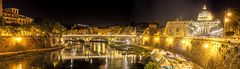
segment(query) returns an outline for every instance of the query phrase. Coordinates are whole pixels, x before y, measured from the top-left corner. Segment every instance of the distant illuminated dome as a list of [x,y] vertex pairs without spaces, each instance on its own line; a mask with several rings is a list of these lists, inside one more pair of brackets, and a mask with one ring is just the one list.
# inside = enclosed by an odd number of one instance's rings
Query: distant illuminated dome
[[207,8],[205,4],[203,7],[203,9],[198,15],[198,19],[196,20],[201,21],[207,21],[212,20],[212,16],[211,12],[207,11]]

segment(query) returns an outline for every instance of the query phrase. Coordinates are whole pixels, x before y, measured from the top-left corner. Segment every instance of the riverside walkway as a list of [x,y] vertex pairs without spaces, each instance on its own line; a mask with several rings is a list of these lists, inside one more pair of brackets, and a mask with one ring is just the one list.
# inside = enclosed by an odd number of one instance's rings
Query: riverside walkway
[[53,47],[51,48],[47,48],[37,49],[27,50],[23,51],[11,52],[6,52],[0,53],[0,56],[6,56],[13,55],[22,54],[30,52],[42,52],[55,50],[63,48],[64,47]]

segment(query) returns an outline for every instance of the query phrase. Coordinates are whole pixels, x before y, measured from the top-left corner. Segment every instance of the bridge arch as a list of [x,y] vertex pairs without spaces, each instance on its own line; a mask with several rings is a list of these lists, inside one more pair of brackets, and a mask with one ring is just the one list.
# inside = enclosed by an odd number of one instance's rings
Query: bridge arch
[[68,44],[68,45],[71,44],[69,45],[76,44],[81,44],[85,43],[84,39],[80,38],[73,37],[75,38],[65,38],[64,42]]
[[110,45],[118,41],[122,41],[123,43],[123,41],[128,42],[129,45],[136,44],[136,37],[137,39],[136,35],[64,35],[65,40],[71,38],[72,39],[76,39],[76,38],[80,40],[81,39],[82,41],[83,39],[85,43],[86,43],[96,40],[102,40],[109,43],[107,44],[111,44]]
[[92,38],[88,41],[93,42],[106,42],[111,41],[109,39],[102,37],[96,37]]
[[121,38],[115,38],[115,40],[113,41],[118,42],[125,43],[125,45],[132,45],[137,42],[135,42],[136,39],[135,38],[127,37],[123,37]]

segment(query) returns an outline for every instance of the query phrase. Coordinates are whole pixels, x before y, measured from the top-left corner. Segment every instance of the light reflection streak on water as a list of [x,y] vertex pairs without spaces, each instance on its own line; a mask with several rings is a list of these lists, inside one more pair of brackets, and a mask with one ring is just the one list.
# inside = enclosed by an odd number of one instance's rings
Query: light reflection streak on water
[[17,69],[22,69],[22,62],[19,62],[18,67]]
[[[137,56],[135,55],[129,55],[131,54],[127,55],[128,54],[122,55],[123,53],[122,51],[114,50],[116,49],[108,48],[108,46],[106,44],[102,43],[92,43],[91,42],[90,47],[88,47],[84,46],[79,48],[84,48],[82,49],[78,49],[83,51],[72,52],[77,54],[71,58],[71,63],[72,61],[71,65],[73,62],[72,62],[73,60],[84,59],[91,64],[93,64],[95,60],[93,59],[106,59],[104,60],[105,64],[100,68],[106,69],[110,69],[115,66],[111,66],[114,64],[117,67],[119,67],[123,69],[129,69],[129,64],[132,64],[137,62]],[[69,55],[63,54],[63,59],[63,60],[67,60],[68,59],[64,59],[65,56],[65,58]],[[81,52],[85,54],[86,55],[81,55]],[[143,58],[139,58],[140,60]],[[83,56],[83,58],[80,57]],[[99,58],[97,57],[98,55],[99,57]]]
[[[81,60],[81,62],[85,62],[90,63],[85,66],[90,65],[98,66],[99,65],[95,63],[100,63],[100,64],[102,67],[102,69],[115,69],[113,68],[120,69],[126,69],[130,68],[131,64],[131,60],[134,64],[136,61],[136,56],[128,55],[122,55],[123,53],[124,52],[120,51],[110,48],[107,44],[96,43],[91,43],[93,44],[89,47],[90,46],[77,45],[70,47],[68,47],[60,51],[48,52],[28,57],[25,57],[16,61],[15,60],[11,61],[0,62],[0,69],[2,68],[3,69],[58,69],[60,66],[60,69],[64,69],[65,66],[68,69],[76,69],[76,67],[78,67],[79,60]],[[107,57],[97,58],[92,58],[89,56],[99,56],[97,51],[92,51],[95,49],[93,48],[100,49],[99,53],[101,54],[100,56],[105,56]],[[79,56],[84,56],[84,58],[74,58]],[[65,59],[65,57],[69,57],[69,59]],[[99,45],[100,44],[100,46],[96,46]],[[101,45],[101,49],[100,47]],[[86,52],[83,52],[84,51]],[[132,58],[133,57],[135,58]],[[99,67],[100,69],[100,66]]]
[[128,59],[125,55],[124,60],[124,69],[128,69]]

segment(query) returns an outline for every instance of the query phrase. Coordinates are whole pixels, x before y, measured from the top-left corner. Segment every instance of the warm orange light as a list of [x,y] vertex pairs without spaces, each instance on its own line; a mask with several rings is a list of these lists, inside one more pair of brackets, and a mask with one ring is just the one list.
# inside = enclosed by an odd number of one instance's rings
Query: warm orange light
[[227,16],[232,16],[232,14],[233,13],[229,12],[228,11]]
[[204,48],[208,48],[209,46],[209,44],[204,44]]
[[187,46],[191,45],[191,39],[183,39],[182,41],[182,45],[183,44]]
[[18,42],[21,42],[22,40],[22,38],[20,37],[15,37],[14,40]]
[[188,44],[188,40],[187,39],[183,39],[182,42],[182,44]]
[[231,20],[229,18],[225,18],[224,21],[225,22],[229,22]]
[[149,38],[148,36],[144,36],[143,39],[144,40],[146,41],[150,39]]
[[220,43],[216,42],[211,43],[213,44],[213,47],[211,47],[211,52],[213,57],[215,57],[215,54],[216,56],[219,51],[220,46],[221,48]]
[[208,19],[211,20],[214,18],[211,16],[209,16]]
[[154,37],[154,40],[159,41],[160,39],[156,37],[155,39]]
[[169,36],[166,40],[167,43],[169,44],[173,44],[174,38],[170,37]]
[[160,39],[157,35],[155,38],[154,36],[154,41],[157,42],[161,41],[160,40]]

